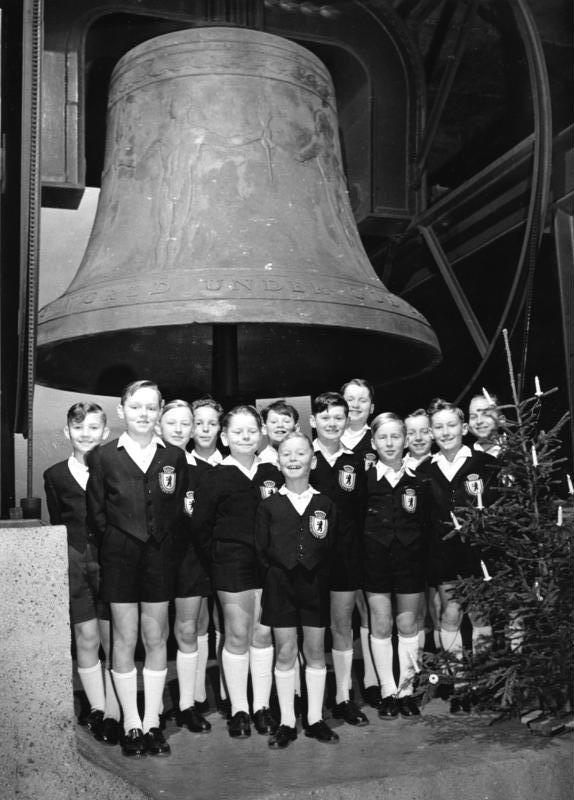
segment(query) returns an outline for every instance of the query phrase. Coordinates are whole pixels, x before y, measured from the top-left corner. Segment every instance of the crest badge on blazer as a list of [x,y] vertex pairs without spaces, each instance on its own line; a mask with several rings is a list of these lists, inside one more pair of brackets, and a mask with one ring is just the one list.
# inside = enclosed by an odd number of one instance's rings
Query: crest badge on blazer
[[417,506],[417,497],[416,490],[412,488],[406,488],[402,494],[402,505],[403,509],[409,513],[415,513]]
[[327,536],[328,526],[328,522],[326,513],[320,510],[316,510],[309,518],[309,525],[311,534],[318,539],[323,539]]
[[277,489],[275,481],[271,480],[266,480],[260,487],[260,491],[262,499],[269,497],[273,494],[276,493]]
[[469,495],[475,497],[484,492],[484,483],[482,479],[479,475],[475,473],[467,475],[465,482],[465,489]]
[[339,470],[339,484],[342,489],[346,491],[351,491],[355,488],[356,482],[356,474],[353,466],[349,465],[344,465],[343,469]]
[[377,456],[373,453],[369,452],[365,454],[364,461],[364,466],[366,472],[375,465],[377,460]]
[[176,474],[174,466],[164,466],[158,477],[161,490],[167,494],[171,494],[175,492],[176,486]]
[[184,499],[184,510],[187,515],[190,516],[192,515],[194,506],[194,490],[188,490]]

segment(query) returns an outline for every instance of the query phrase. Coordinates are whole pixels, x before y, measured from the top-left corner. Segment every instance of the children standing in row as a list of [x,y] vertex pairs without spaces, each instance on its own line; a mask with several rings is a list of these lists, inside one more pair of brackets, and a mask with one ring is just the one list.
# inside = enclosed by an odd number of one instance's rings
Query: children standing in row
[[[456,534],[448,539],[444,539],[445,534],[453,530],[453,514],[456,506],[487,504],[489,487],[495,475],[495,459],[483,452],[473,451],[462,442],[467,430],[463,412],[455,405],[438,398],[432,402],[428,412],[433,436],[439,451],[419,466],[417,473],[429,480],[431,491],[431,551],[429,561],[429,584],[438,586],[441,602],[441,647],[456,659],[461,660],[463,655],[463,647],[460,627],[463,614],[462,609],[453,592],[453,581],[458,578],[481,574],[479,553]],[[473,646],[479,646],[480,640],[491,637],[491,627],[477,616],[473,621]]]
[[[102,579],[101,598],[111,605],[113,632],[113,681],[122,708],[124,729],[121,748],[126,756],[165,755],[171,751],[160,729],[159,719],[167,671],[168,605],[174,594],[174,562],[178,539],[186,535],[185,499],[187,490],[187,461],[181,449],[164,443],[155,432],[163,402],[159,388],[152,381],[133,382],[125,389],[117,412],[127,428],[118,440],[94,449],[88,454],[89,478],[86,491],[88,529],[96,535],[99,543]],[[134,658],[140,624],[145,654],[143,674],[145,709],[142,721],[137,707],[137,674]]]
[[259,624],[261,591],[255,556],[254,537],[255,514],[260,500],[277,490],[283,482],[282,474],[272,464],[261,464],[255,454],[261,443],[262,420],[253,406],[237,406],[223,418],[221,438],[231,454],[199,484],[193,518],[194,533],[212,565],[212,581],[223,610],[225,639],[222,655],[223,670],[231,705],[231,718],[228,724],[229,735],[241,739],[251,734],[247,691],[249,671],[251,673],[253,696],[253,720],[257,731],[262,734],[275,732],[277,724],[269,709],[274,652],[270,627]]
[[264,585],[262,623],[273,627],[276,651],[275,681],[281,714],[281,725],[268,741],[271,749],[283,749],[297,738],[295,707],[296,672],[298,668],[298,627],[303,629],[303,651],[306,664],[305,673],[308,701],[306,735],[324,743],[334,743],[339,739],[322,718],[322,708],[326,677],[324,642],[326,628],[329,624],[329,586],[333,545],[336,538],[336,510],[333,502],[309,485],[309,475],[316,458],[311,442],[305,434],[293,431],[285,436],[278,448],[279,466],[286,482],[278,491],[263,501],[257,512],[255,534],[258,557]]
[[[409,717],[420,713],[413,696],[413,680],[418,657],[418,642],[417,619],[420,599],[425,587],[425,573],[428,544],[428,493],[426,482],[404,465],[405,423],[393,413],[382,413],[372,422],[372,441],[378,456],[376,466],[367,473],[367,511],[365,523],[364,562],[364,586],[371,614],[371,646],[376,667],[380,678],[382,699],[378,709],[379,717],[391,720],[399,714]],[[398,631],[399,682],[397,687],[393,672],[393,647],[391,638],[394,620]],[[393,612],[393,595],[396,603],[396,618]]]
[[[73,405],[68,411],[64,432],[72,447],[72,453],[67,460],[54,465],[44,472],[44,484],[50,524],[67,526],[70,615],[76,648],[78,675],[91,708],[85,723],[96,738],[110,744],[117,744],[120,734],[120,712],[110,673],[110,607],[99,600],[100,576],[96,540],[85,527],[86,505],[85,491],[89,475],[86,459],[87,454],[109,436],[104,410],[96,403],[82,402]],[[103,649],[106,657],[104,673],[99,659],[100,645]]]
[[[193,733],[208,733],[212,727],[198,709],[196,686],[201,683],[199,703],[205,699],[205,674],[208,656],[207,613],[202,620],[202,610],[211,591],[208,567],[201,558],[199,550],[190,536],[180,541],[181,550],[176,555],[177,572],[175,596],[175,610],[174,633],[178,646],[176,662],[179,690],[179,706],[178,721],[180,725],[186,725]],[[174,400],[164,406],[160,420],[160,430],[164,442],[183,449],[188,465],[188,481],[185,501],[188,514],[193,512],[194,494],[202,475],[210,469],[209,464],[187,452],[187,446],[194,432],[193,412],[189,404],[182,400]]]
[[361,542],[365,508],[365,472],[363,459],[342,445],[341,438],[347,426],[348,404],[339,393],[327,392],[316,397],[312,403],[311,427],[315,429],[317,436],[314,443],[316,461],[311,473],[311,485],[334,502],[338,513],[338,533],[331,571],[331,619],[332,655],[336,686],[336,694],[333,716],[351,725],[362,726],[368,724],[368,718],[350,698],[350,685],[353,656],[353,639],[352,618],[357,590],[362,587]]

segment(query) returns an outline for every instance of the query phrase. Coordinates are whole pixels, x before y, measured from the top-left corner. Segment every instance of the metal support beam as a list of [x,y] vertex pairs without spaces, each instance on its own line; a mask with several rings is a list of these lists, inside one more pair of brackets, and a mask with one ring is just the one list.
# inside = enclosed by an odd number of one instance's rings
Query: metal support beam
[[486,352],[488,347],[488,340],[450,264],[433,230],[424,226],[419,226],[419,230],[433,257],[442,276],[450,291],[455,303],[482,358]]
[[554,222],[554,231],[558,277],[558,283],[561,309],[565,356],[566,378],[570,415],[570,426],[573,450],[574,450],[574,310],[574,216],[559,208],[555,211]]

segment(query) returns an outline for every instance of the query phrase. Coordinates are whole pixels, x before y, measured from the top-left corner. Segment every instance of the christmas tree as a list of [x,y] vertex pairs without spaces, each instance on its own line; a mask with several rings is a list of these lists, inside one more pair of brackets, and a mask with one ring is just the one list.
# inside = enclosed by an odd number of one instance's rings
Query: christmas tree
[[574,583],[572,549],[574,535],[573,486],[561,456],[561,433],[568,419],[567,413],[547,431],[540,429],[540,415],[545,397],[557,390],[542,391],[537,377],[533,396],[522,399],[518,394],[507,337],[504,333],[513,403],[493,409],[499,420],[500,452],[494,502],[481,510],[476,507],[456,509],[453,525],[460,528],[456,533],[479,549],[483,576],[456,581],[454,594],[466,610],[487,613],[494,635],[477,653],[466,652],[462,664],[442,652],[426,660],[424,673],[431,684],[450,682],[456,695],[472,700],[478,707],[518,713],[534,708],[551,711],[572,709],[574,622]]

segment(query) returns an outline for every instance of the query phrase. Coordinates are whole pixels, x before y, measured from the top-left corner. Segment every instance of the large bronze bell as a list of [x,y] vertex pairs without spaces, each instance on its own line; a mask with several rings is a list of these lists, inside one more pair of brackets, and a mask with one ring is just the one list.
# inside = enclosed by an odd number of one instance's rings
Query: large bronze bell
[[[114,394],[131,378],[155,378],[168,395],[213,391],[214,367],[236,362],[237,393],[245,397],[293,395],[335,388],[353,373],[374,377],[381,383],[417,373],[439,360],[438,342],[427,321],[407,303],[389,293],[377,277],[363,249],[349,203],[341,159],[333,84],[325,67],[312,53],[291,41],[254,30],[222,27],[185,30],[151,39],[126,54],[116,66],[110,87],[105,165],[95,223],[83,261],[66,293],[40,311],[37,371],[39,382],[65,389]],[[228,352],[214,348],[214,340],[226,343]]]

